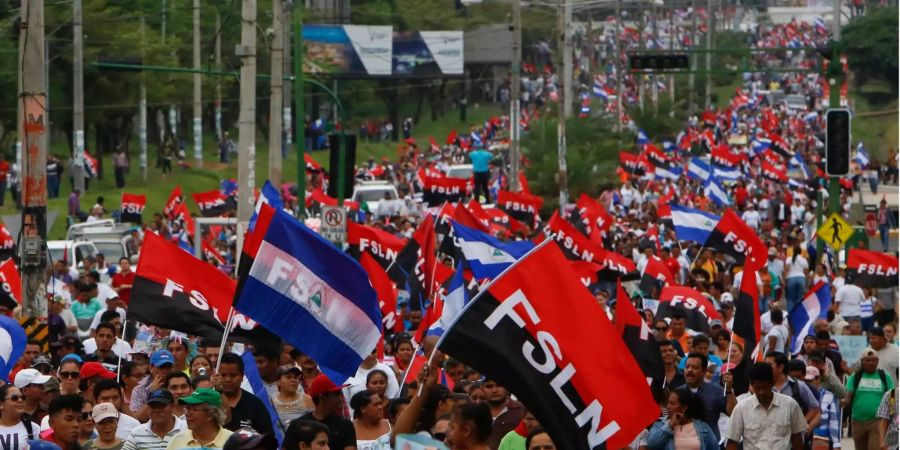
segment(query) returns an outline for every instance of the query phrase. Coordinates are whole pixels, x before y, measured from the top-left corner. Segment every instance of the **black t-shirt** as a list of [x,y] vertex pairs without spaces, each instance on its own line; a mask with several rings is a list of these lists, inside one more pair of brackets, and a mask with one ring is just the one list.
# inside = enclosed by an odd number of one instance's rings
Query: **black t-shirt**
[[319,422],[327,426],[329,430],[329,449],[341,450],[348,446],[356,446],[356,438],[355,429],[351,421],[342,417],[337,416],[333,416],[323,421],[314,417],[313,412],[309,412],[298,419],[303,420],[307,420]]
[[253,393],[243,390],[239,402],[231,409],[230,420],[224,427],[232,432],[242,427],[250,427],[259,433],[274,436],[274,432],[270,416],[264,404]]

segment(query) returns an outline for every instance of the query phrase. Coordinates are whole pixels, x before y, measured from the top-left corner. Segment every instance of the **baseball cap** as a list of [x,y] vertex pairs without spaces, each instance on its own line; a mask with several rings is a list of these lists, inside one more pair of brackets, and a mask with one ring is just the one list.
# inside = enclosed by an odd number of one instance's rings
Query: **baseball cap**
[[716,319],[714,319],[710,321],[710,327],[712,327],[716,326],[723,327],[724,325],[722,320]]
[[259,434],[251,429],[241,428],[237,430],[228,438],[223,446],[223,450],[254,450],[259,449],[274,450],[279,446],[274,436],[267,434]]
[[733,303],[733,298],[732,294],[726,292],[722,294],[720,300],[720,304],[729,304]]
[[71,353],[66,355],[60,360],[60,364],[69,360],[73,360],[79,364],[83,364],[83,359],[77,354]]
[[203,404],[209,404],[216,407],[221,407],[221,395],[213,389],[207,388],[198,388],[189,396],[178,399],[179,404],[186,404],[190,405]]
[[65,335],[60,337],[57,341],[51,343],[51,347],[55,348],[68,347],[78,350],[82,348],[82,345],[80,340],[77,336],[73,335]]
[[340,386],[335,385],[326,375],[320,374],[313,379],[310,385],[309,394],[312,398],[327,393],[339,392],[343,388],[350,385],[347,384]]
[[32,363],[31,368],[36,368],[39,366],[44,365],[52,369],[53,365],[51,360],[48,356],[44,355],[39,355],[34,358]]
[[868,347],[861,352],[861,358],[864,357],[872,357],[879,358],[877,351],[870,347]]
[[63,450],[58,445],[52,442],[40,439],[42,440],[27,440],[26,442],[28,450]]
[[52,377],[43,385],[44,387],[44,393],[49,392],[61,390],[60,389],[59,383],[57,379],[53,377]]
[[118,419],[119,413],[115,407],[112,403],[101,403],[94,406],[92,410],[92,417],[94,422],[97,423],[105,419],[112,418]]
[[50,376],[41,374],[38,370],[30,368],[21,370],[16,375],[14,381],[14,385],[20,389],[33,384],[42,385],[50,380]]
[[80,373],[80,378],[85,379],[89,379],[98,376],[105,379],[112,379],[116,377],[116,374],[105,368],[100,362],[86,362],[81,368]]
[[150,358],[150,364],[153,366],[158,368],[166,364],[170,364],[174,365],[174,358],[171,352],[161,349],[153,353]]
[[165,389],[158,389],[149,393],[147,398],[146,403],[151,404],[161,404],[165,405],[170,404],[174,402],[174,398],[172,393]]
[[278,368],[277,374],[278,378],[284,374],[291,372],[295,372],[300,375],[301,371],[299,367],[295,365],[283,365]]
[[820,376],[820,374],[819,370],[815,367],[810,366],[806,368],[806,373],[804,379],[808,381],[810,381]]

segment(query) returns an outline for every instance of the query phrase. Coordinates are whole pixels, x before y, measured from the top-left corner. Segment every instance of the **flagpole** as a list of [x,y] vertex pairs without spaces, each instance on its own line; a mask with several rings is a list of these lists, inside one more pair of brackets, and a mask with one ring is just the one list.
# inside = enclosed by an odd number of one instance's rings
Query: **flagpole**
[[[405,383],[415,358],[415,356],[418,352],[422,344],[417,342],[410,363],[406,369],[400,381],[401,388]],[[430,358],[427,362],[430,363]],[[421,386],[420,391],[421,393]]]
[[[122,358],[121,354],[117,354],[118,358],[116,376],[116,381],[119,382],[120,380],[121,366]],[[121,340],[124,341],[125,334],[127,322],[127,320],[122,320],[122,327]],[[119,343],[115,342],[113,348]]]
[[470,307],[499,280],[507,273],[532,254],[545,246],[549,243],[554,241],[555,235],[554,234],[547,237],[540,243],[526,253],[512,264],[503,270],[498,276],[494,278],[477,293],[463,308],[456,316],[453,321],[446,329],[444,333],[440,337],[434,348],[438,349],[447,335],[449,331]]
[[221,342],[215,368],[216,373],[218,373],[219,369],[225,349],[226,344],[229,333],[231,329],[235,313],[235,309],[232,307],[229,312],[229,316],[226,325]]
[[[732,346],[733,346],[734,331],[732,329],[729,341],[728,352],[725,365],[731,364],[730,363]],[[727,389],[723,389],[723,397],[727,397]]]

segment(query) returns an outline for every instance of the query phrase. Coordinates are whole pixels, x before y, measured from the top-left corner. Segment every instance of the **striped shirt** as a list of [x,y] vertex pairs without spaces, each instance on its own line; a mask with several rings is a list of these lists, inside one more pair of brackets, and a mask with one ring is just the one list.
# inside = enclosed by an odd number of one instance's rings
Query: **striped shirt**
[[888,429],[885,438],[886,448],[898,448],[898,422],[897,399],[896,390],[890,390],[884,394],[876,415],[879,419],[886,420],[888,424]]
[[168,444],[174,436],[183,430],[187,429],[186,423],[179,418],[175,417],[174,427],[161,440],[151,429],[151,423],[149,422],[139,425],[132,430],[130,435],[125,441],[122,450],[163,450],[167,448]]
[[768,408],[764,407],[759,401],[755,395],[740,401],[735,407],[730,417],[726,433],[723,437],[734,442],[743,442],[744,450],[787,450],[790,446],[790,440],[792,435],[805,432],[807,428],[807,423],[798,403],[792,397],[774,392],[774,396]]

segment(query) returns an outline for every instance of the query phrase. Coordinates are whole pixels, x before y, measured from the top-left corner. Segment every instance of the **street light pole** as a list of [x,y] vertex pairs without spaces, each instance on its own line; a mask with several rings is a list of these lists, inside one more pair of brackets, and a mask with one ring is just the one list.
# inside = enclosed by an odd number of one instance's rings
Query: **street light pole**
[[283,84],[282,76],[283,66],[283,15],[282,0],[272,0],[273,17],[272,27],[273,31],[271,42],[271,67],[269,125],[269,180],[276,188],[280,190],[282,174],[282,132],[283,126],[282,122]]
[[[194,142],[194,157],[197,168],[202,168],[203,163],[202,146],[202,79],[199,73],[193,74],[193,119],[192,123]],[[193,0],[193,65],[195,70],[199,70],[201,65],[200,36],[200,0]]]
[[292,31],[294,35],[293,51],[294,55],[294,82],[293,87],[295,118],[294,124],[296,132],[294,139],[296,148],[297,160],[298,212],[298,216],[302,218],[306,216],[305,207],[306,180],[305,145],[305,115],[303,93],[303,49],[302,26],[302,10],[303,6],[299,0],[293,0],[293,24]]
[[512,0],[513,51],[511,68],[510,105],[510,173],[508,177],[510,189],[516,193],[520,188],[519,183],[520,135],[520,113],[521,63],[521,0]]
[[243,231],[251,216],[254,208],[255,168],[255,128],[256,80],[256,35],[257,7],[256,0],[242,0],[241,16],[242,20],[241,33],[241,43],[236,49],[237,56],[241,57],[240,82],[239,138],[238,151],[238,180],[239,184],[237,217],[238,221],[238,249],[242,243]]

